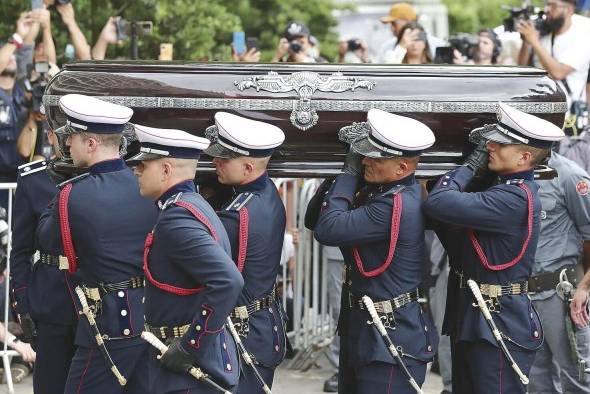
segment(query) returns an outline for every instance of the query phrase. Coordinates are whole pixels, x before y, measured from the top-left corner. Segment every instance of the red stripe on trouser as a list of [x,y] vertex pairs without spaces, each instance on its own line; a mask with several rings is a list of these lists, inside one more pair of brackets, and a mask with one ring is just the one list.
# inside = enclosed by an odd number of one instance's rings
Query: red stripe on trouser
[[80,381],[78,386],[77,393],[79,394],[81,389],[83,385],[84,378],[87,372],[91,362],[94,350],[95,349],[91,349],[90,352],[88,360],[82,375],[80,378]]

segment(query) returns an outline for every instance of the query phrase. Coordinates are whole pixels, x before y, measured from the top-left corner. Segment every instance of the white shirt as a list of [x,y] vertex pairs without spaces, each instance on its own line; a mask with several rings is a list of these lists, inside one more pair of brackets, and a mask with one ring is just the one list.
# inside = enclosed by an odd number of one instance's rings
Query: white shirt
[[[555,36],[552,51],[552,35],[549,34],[541,38],[541,44],[555,59],[561,63],[569,66],[575,69],[566,78],[571,94],[567,94],[567,90],[561,81],[558,82],[568,96],[568,108],[573,100],[586,100],[585,90],[590,64],[590,46],[587,41],[590,36],[590,21],[586,18],[575,14],[572,18],[572,23],[569,29],[565,32]],[[543,68],[536,55],[533,62],[536,67]]]

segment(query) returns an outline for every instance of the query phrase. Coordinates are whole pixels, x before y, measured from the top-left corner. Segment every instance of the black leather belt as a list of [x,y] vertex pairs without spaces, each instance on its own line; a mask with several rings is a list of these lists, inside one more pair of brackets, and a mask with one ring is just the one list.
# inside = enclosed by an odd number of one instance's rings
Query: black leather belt
[[560,281],[559,277],[562,270],[566,268],[567,279],[576,288],[584,274],[582,266],[579,264],[577,265],[571,265],[562,267],[554,272],[546,273],[529,278],[528,282],[529,292],[534,293],[550,290],[555,290],[557,285]]
[[152,333],[161,340],[165,340],[169,338],[175,338],[183,336],[190,328],[190,324],[179,326],[163,326],[159,327],[155,326],[151,326],[146,323],[145,326],[145,330]]
[[[378,313],[390,313],[407,305],[413,302],[417,302],[420,297],[419,289],[417,289],[410,292],[404,293],[393,298],[388,300],[378,301],[374,302],[375,308]],[[349,293],[349,304],[351,308],[353,307],[358,308],[362,310],[366,309],[362,299],[355,296],[351,293]]]
[[[482,295],[492,298],[497,298],[503,296],[513,295],[528,294],[528,283],[525,281],[521,282],[511,283],[506,285],[481,283],[477,282],[480,289]],[[466,278],[461,272],[454,270],[454,274],[460,279],[460,288],[467,288],[467,281],[462,279]]]
[[144,277],[138,276],[125,281],[113,283],[101,283],[96,287],[89,287],[85,286],[82,288],[84,292],[88,299],[95,301],[101,301],[101,294],[105,294],[110,292],[123,290],[130,289],[135,289],[144,287]]
[[230,317],[233,319],[238,319],[245,320],[251,315],[261,310],[266,309],[272,307],[275,300],[275,291],[274,287],[270,294],[262,298],[258,299],[247,305],[239,306],[237,307],[231,312]]
[[69,266],[68,262],[67,257],[63,256],[58,256],[42,253],[41,252],[38,262],[40,262],[47,265],[56,267],[60,269],[61,270],[68,270]]

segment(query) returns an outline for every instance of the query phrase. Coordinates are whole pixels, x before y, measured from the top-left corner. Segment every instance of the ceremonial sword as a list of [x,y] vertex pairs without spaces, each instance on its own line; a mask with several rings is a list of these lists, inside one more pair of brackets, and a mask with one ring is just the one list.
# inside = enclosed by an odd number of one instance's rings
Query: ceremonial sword
[[374,325],[385,342],[386,346],[391,354],[398,364],[404,374],[407,378],[409,383],[418,394],[423,394],[421,389],[407,368],[400,354],[388,334],[375,308],[373,301],[369,296],[365,295],[362,300],[368,311],[372,319]]
[[473,279],[468,279],[467,283],[472,292],[483,315],[498,345],[509,362],[512,368],[524,385],[528,385],[529,381],[528,377],[524,374],[510,353],[502,337],[501,333],[497,327],[493,319],[486,303],[482,295],[478,285]]
[[230,317],[227,317],[227,325],[231,334],[235,341],[240,353],[246,364],[250,366],[253,370],[256,378],[262,386],[264,393],[268,394],[272,394],[270,389],[262,377],[255,365],[253,360],[251,356],[243,344],[240,338]]
[[[203,382],[206,385],[217,392],[224,394],[231,394],[231,393],[216,383],[205,373],[199,368],[193,366],[186,372],[196,379]],[[158,338],[152,333],[147,331],[143,331],[141,335],[142,339],[143,339],[157,349],[163,354],[168,350],[168,346],[167,346]]]
[[86,296],[80,286],[76,286],[75,291],[81,303],[82,309],[79,313],[85,315],[88,321],[91,331],[95,338],[97,345],[110,368],[121,386],[125,386],[127,382],[126,380],[114,363],[107,349],[102,336],[99,330],[93,313],[88,304]]

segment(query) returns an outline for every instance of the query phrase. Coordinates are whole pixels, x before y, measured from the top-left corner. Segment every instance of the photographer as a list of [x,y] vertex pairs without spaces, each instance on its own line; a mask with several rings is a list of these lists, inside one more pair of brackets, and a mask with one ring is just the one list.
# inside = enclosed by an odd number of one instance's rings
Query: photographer
[[272,62],[291,62],[314,63],[319,61],[315,55],[316,52],[310,40],[310,31],[307,26],[302,23],[296,22],[292,22],[286,26],[283,36],[280,40],[276,51],[272,59]]
[[590,32],[584,23],[574,23],[573,17],[576,5],[576,0],[548,0],[545,7],[546,19],[546,28],[550,33],[542,37],[535,27],[533,22],[529,20],[524,20],[519,23],[517,28],[522,37],[523,41],[518,60],[519,65],[530,65],[531,54],[533,59],[532,64],[538,67],[543,68],[556,80],[567,94],[568,105],[571,111],[576,109],[572,104],[577,101],[583,103],[586,99],[585,85],[587,80],[590,60],[590,48],[586,41]]
[[368,47],[365,41],[358,39],[351,39],[349,40],[343,40],[339,41],[339,54],[338,63],[369,63]]
[[477,45],[469,49],[469,53],[467,55],[467,61],[460,52],[455,49],[454,54],[454,64],[494,65],[499,64],[499,59],[502,48],[502,44],[497,35],[492,29],[481,29],[478,34],[477,41]]
[[[39,30],[38,24],[34,22],[32,12],[26,12],[21,14],[16,24],[16,31],[0,49],[0,182],[15,182],[17,173],[17,168],[21,160],[17,152],[16,143],[22,126],[26,119],[27,113],[25,105],[25,91],[21,84],[17,84],[17,54],[24,44],[32,44]],[[0,207],[7,207],[8,193],[0,190]]]
[[432,63],[432,58],[426,32],[422,26],[415,22],[409,22],[400,31],[398,37],[398,45],[395,47],[390,56],[390,63],[397,64],[427,64]]

